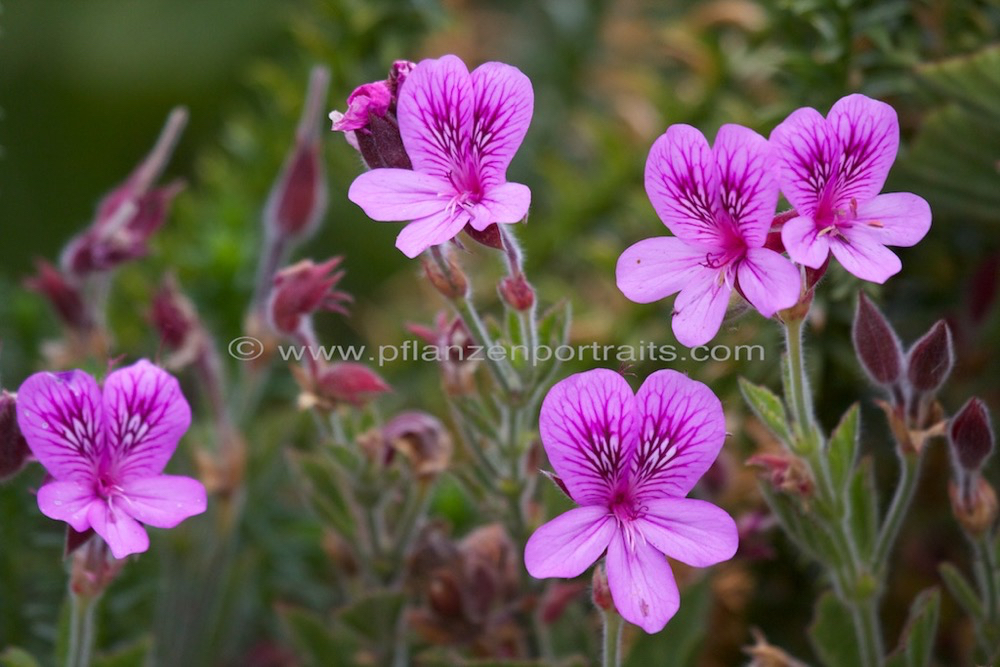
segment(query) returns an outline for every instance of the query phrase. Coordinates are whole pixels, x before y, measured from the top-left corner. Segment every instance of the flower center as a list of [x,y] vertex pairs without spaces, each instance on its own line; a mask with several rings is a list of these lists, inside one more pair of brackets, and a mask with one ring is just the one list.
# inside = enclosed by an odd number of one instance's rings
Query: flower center
[[103,473],[99,477],[95,484],[97,493],[100,498],[108,502],[109,506],[113,506],[113,502],[114,498],[123,495],[123,489],[107,473]]
[[644,543],[644,537],[636,526],[636,521],[646,515],[647,507],[638,504],[624,492],[619,491],[610,505],[610,509],[616,520],[626,544],[627,549],[631,552],[635,551],[637,546]]

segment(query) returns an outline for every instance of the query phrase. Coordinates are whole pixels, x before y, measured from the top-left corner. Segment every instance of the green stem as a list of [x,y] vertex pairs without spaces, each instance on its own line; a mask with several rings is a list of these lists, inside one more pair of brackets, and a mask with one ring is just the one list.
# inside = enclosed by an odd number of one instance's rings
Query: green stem
[[912,502],[916,490],[922,458],[920,454],[901,453],[900,479],[896,487],[893,499],[878,536],[872,562],[872,571],[876,573],[881,572],[885,566],[898,536],[899,530]]
[[616,610],[612,608],[604,612],[604,628],[603,661],[602,663],[604,667],[620,667],[622,660],[621,650],[622,646],[623,620]]
[[984,605],[986,622],[991,625],[998,623],[998,612],[1000,589],[1000,584],[997,580],[997,569],[989,538],[985,535],[973,539],[976,558],[981,564],[982,575],[981,575],[984,600]]
[[472,329],[478,343],[484,347],[480,355],[485,358],[494,378],[502,388],[505,394],[511,395],[513,385],[510,379],[508,366],[501,360],[492,357],[491,351],[495,345],[483,321],[471,300],[467,298],[458,298],[453,301],[454,306],[463,319]]
[[791,395],[792,410],[797,424],[801,430],[801,435],[806,438],[814,445],[815,426],[812,410],[812,402],[808,384],[805,374],[802,340],[802,331],[804,320],[793,319],[786,322],[786,338],[788,361],[790,368],[792,397]]
[[67,667],[90,667],[94,648],[95,632],[95,619],[98,596],[92,596],[71,594],[71,611],[69,643],[66,660]]

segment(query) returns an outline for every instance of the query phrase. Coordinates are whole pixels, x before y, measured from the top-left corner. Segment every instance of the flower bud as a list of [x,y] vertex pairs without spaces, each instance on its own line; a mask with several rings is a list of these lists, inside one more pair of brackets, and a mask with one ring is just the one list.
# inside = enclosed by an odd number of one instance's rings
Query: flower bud
[[392,95],[393,105],[395,105],[401,87],[409,75],[418,66],[415,62],[404,60],[398,60],[393,63],[389,73],[388,81]]
[[985,404],[979,398],[971,398],[951,421],[948,430],[949,440],[957,462],[966,471],[979,470],[994,448],[994,437]]
[[804,498],[808,498],[812,496],[814,485],[813,478],[804,462],[796,457],[782,454],[760,453],[752,456],[746,461],[746,465],[759,467],[765,472],[770,483],[777,491],[788,493],[794,493]]
[[912,346],[907,356],[907,376],[911,386],[921,392],[933,393],[944,383],[951,371],[954,363],[954,356],[950,329],[944,320],[939,320],[931,329]]
[[443,270],[436,262],[425,258],[422,262],[424,271],[428,280],[441,295],[450,300],[460,299],[466,296],[468,292],[468,280],[457,259],[454,254],[449,252],[446,258],[447,270]]
[[453,450],[451,437],[440,420],[426,413],[415,411],[410,411],[399,414],[383,426],[382,435],[389,445],[408,459],[418,477],[422,479],[432,478],[447,469]]
[[520,311],[527,311],[531,309],[535,302],[535,295],[533,289],[521,272],[514,276],[507,276],[500,281],[498,291],[503,301],[509,306],[515,310]]
[[433,327],[414,324],[408,324],[407,329],[437,349],[437,358],[440,362],[445,390],[450,396],[467,395],[475,392],[474,373],[480,362],[477,353],[478,349],[469,330],[462,319],[457,317],[451,319],[443,312],[438,314]]
[[62,323],[71,329],[82,331],[90,329],[93,323],[89,315],[80,289],[61,272],[49,263],[40,259],[36,262],[37,270],[37,275],[25,280],[25,287],[42,295],[48,300]]
[[64,545],[64,558],[68,557],[84,545],[96,534],[92,527],[84,531],[77,531],[71,526],[67,524]]
[[204,333],[193,303],[181,292],[175,278],[171,275],[166,277],[153,298],[150,313],[150,320],[157,331],[163,344],[174,353],[166,364],[173,368],[181,368],[193,362],[200,352],[204,337]]
[[0,483],[12,477],[22,469],[31,458],[31,451],[19,428],[16,417],[16,397],[6,391],[0,391]]
[[70,589],[76,596],[91,598],[99,596],[114,580],[124,566],[126,559],[116,560],[111,553],[104,539],[87,539],[82,548],[77,549],[73,554],[70,577]]
[[265,225],[271,238],[298,242],[312,235],[327,211],[328,197],[324,166],[322,159],[319,129],[319,115],[325,101],[329,79],[329,70],[318,66],[312,69],[306,101],[299,123],[294,144],[289,153],[268,197],[264,212]]
[[483,231],[477,230],[470,224],[466,224],[464,231],[467,236],[477,243],[487,247],[500,250],[504,250],[504,243],[497,223],[489,224]]
[[370,116],[384,117],[388,111],[393,98],[392,90],[388,81],[381,81],[361,85],[352,92],[347,99],[347,111],[342,113],[335,111],[330,114],[333,131],[347,132],[367,128]]
[[614,604],[610,589],[606,572],[602,563],[598,563],[594,568],[592,579],[592,601],[597,608],[605,612],[614,609]]
[[964,530],[974,538],[990,532],[998,517],[998,501],[996,493],[992,486],[981,476],[977,474],[966,479],[964,485],[968,487],[964,492],[954,481],[949,483],[949,495],[954,515]]
[[298,334],[306,319],[319,310],[347,314],[346,304],[352,301],[350,295],[334,289],[345,274],[344,270],[334,271],[341,263],[343,257],[334,257],[321,264],[316,264],[311,260],[303,260],[278,272],[275,277],[268,307],[268,314],[271,325],[278,332],[288,335]]
[[895,384],[901,378],[903,366],[903,358],[899,342],[895,332],[877,308],[869,301],[863,292],[859,292],[857,309],[852,331],[852,336],[857,356],[862,366],[875,383],[888,387]]
[[344,403],[357,407],[361,407],[381,394],[391,391],[391,387],[374,371],[363,364],[354,362],[339,362],[331,364],[316,364],[313,370],[309,371],[297,366],[292,367],[293,375],[302,389],[298,404],[302,409],[317,408],[329,411]]

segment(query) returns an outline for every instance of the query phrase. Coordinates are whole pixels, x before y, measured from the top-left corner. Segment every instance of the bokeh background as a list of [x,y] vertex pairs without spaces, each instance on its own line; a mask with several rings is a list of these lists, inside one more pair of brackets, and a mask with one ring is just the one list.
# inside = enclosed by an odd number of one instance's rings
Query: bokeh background
[[[974,393],[1000,410],[1000,319],[996,299],[1000,268],[1000,6],[995,0],[700,0],[516,0],[142,0],[7,0],[0,15],[0,379],[10,389],[41,364],[40,346],[58,333],[58,322],[40,297],[21,287],[36,257],[55,259],[67,239],[90,221],[98,198],[122,179],[147,150],[172,105],[187,105],[192,118],[167,174],[188,182],[147,259],[124,270],[110,301],[120,354],[155,357],[160,347],[144,313],[162,274],[172,271],[198,304],[209,327],[223,343],[240,334],[259,249],[261,206],[291,140],[311,65],[322,62],[333,70],[329,109],[339,108],[355,85],[384,77],[392,61],[456,53],[470,63],[496,59],[518,66],[533,79],[536,101],[533,125],[509,175],[533,189],[531,221],[519,231],[542,304],[572,301],[574,343],[672,343],[669,303],[640,306],[628,302],[614,287],[614,262],[626,245],[662,231],[641,186],[647,147],[670,123],[689,122],[711,136],[723,122],[743,123],[766,134],[791,110],[808,104],[825,112],[842,94],[861,92],[890,102],[899,112],[904,142],[887,189],[913,191],[929,199],[936,218],[929,235],[917,248],[900,250],[904,269],[882,289],[867,285],[906,340],[914,340],[939,318],[949,318],[957,341],[959,366],[942,399],[952,412]],[[292,639],[275,611],[282,604],[324,609],[323,586],[332,564],[319,546],[319,530],[289,486],[279,449],[295,420],[287,416],[296,389],[288,377],[269,386],[267,406],[277,416],[251,443],[248,513],[232,568],[225,624],[213,629],[205,664],[291,664]],[[397,226],[370,222],[345,197],[360,161],[339,135],[324,135],[331,205],[322,230],[299,255],[320,259],[343,253],[348,274],[342,285],[357,298],[352,317],[323,319],[323,339],[343,343],[394,344],[409,339],[406,322],[429,322],[444,303],[418,279],[419,267],[392,248]],[[804,634],[819,581],[776,532],[763,534],[764,555],[743,560],[691,594],[693,612],[667,627],[689,664],[737,664],[752,625],[799,656],[812,657]],[[12,642],[48,656],[62,597],[61,532],[37,513],[28,490],[40,481],[33,473],[0,490],[0,647]],[[865,454],[874,457],[885,499],[896,475],[889,437],[851,351],[848,333],[858,284],[834,267],[824,281],[812,319],[810,365],[823,423],[830,428],[852,401],[861,400]],[[738,514],[760,505],[743,460],[766,440],[742,407],[734,384],[738,374],[776,387],[781,343],[776,325],[748,317],[726,326],[716,342],[763,344],[766,360],[672,364],[711,384],[724,399],[733,433],[717,471],[722,503]],[[905,527],[884,611],[892,644],[915,592],[935,583],[940,560],[967,561],[947,505],[948,460],[937,442],[913,514]],[[149,577],[141,562],[127,570],[102,622],[102,647],[135,638],[137,627],[165,628],[159,638],[183,635],[183,607],[170,614],[154,602],[168,584]],[[434,366],[398,363],[380,369],[396,391],[383,402],[386,413],[412,406],[445,415]],[[942,664],[963,664],[971,634],[946,596],[938,652]],[[487,305],[501,268],[488,254],[469,255]],[[461,534],[468,513],[446,484],[436,503]],[[657,365],[637,362],[633,372],[642,378]]]

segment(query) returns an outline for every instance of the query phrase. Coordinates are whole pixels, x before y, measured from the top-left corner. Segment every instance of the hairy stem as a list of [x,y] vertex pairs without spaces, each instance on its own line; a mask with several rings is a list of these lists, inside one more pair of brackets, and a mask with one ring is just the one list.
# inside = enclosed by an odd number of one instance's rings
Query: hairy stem
[[624,624],[623,620],[616,610],[613,608],[608,610],[603,614],[604,624],[603,661],[602,663],[604,667],[620,667],[622,660],[621,650],[622,646],[622,636]]
[[66,667],[88,667],[91,663],[95,640],[95,619],[98,597],[71,593],[71,610],[69,644],[66,659]]
[[920,454],[900,453],[901,463],[900,479],[896,487],[893,499],[878,536],[872,560],[872,571],[877,573],[883,570],[898,536],[900,528],[912,502],[916,490],[922,458]]

